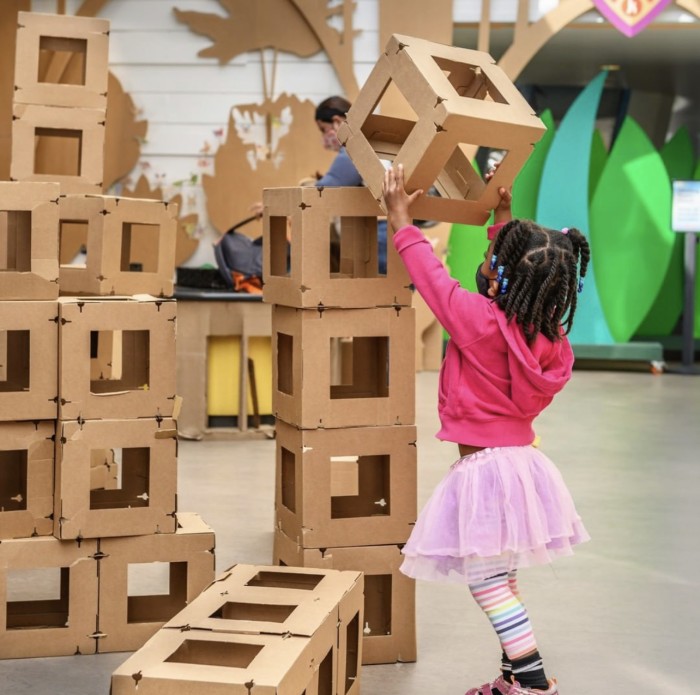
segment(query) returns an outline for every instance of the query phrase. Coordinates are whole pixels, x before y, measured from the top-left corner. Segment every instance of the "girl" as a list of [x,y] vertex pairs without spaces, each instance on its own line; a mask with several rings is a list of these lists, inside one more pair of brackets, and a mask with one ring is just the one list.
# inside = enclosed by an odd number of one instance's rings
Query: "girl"
[[440,375],[438,404],[441,426],[438,437],[458,444],[460,456],[427,502],[403,551],[402,573],[418,579],[465,583],[495,629],[503,649],[501,675],[492,682],[469,690],[466,695],[558,695],[557,681],[547,680],[528,616],[518,593],[516,573],[519,567],[550,562],[555,556],[572,554],[572,546],[589,539],[560,473],[551,461],[533,446],[532,422],[570,378],[574,356],[567,338],[590,255],[586,239],[577,229],[550,230],[524,220],[510,220],[510,192],[500,188],[501,201],[496,210],[496,226],[489,228],[491,243],[477,274],[478,294],[465,291],[448,274],[420,230],[413,226],[407,209],[423,191],[405,192],[403,168],[386,170],[383,193],[395,243],[414,284],[450,336]]

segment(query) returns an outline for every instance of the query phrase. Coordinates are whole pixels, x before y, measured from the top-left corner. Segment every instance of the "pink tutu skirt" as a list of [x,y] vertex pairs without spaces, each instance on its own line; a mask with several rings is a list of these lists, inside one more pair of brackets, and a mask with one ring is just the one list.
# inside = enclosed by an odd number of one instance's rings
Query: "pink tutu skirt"
[[575,508],[572,498],[557,467],[539,450],[530,446],[489,448],[461,458],[452,465],[448,473],[438,485],[420,514],[409,539],[403,549],[404,560],[400,570],[408,576],[423,580],[462,583],[472,583],[524,566],[549,563],[557,556],[572,555],[572,546],[590,539]]

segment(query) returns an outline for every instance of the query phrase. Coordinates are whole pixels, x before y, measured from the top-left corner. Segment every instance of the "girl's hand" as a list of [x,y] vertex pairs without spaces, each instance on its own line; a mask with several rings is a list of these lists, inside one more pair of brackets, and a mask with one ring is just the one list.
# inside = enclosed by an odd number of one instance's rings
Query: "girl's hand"
[[383,186],[383,195],[387,210],[388,219],[393,231],[397,231],[403,227],[411,225],[413,221],[408,212],[410,205],[424,192],[420,189],[409,194],[405,191],[404,184],[404,172],[403,165],[399,164],[395,172],[393,167],[385,171]]
[[[502,187],[498,189],[500,200],[498,204],[494,209],[494,224],[504,223],[512,220],[512,189]],[[491,170],[487,172],[484,178],[487,183],[493,178],[501,162],[497,162]]]

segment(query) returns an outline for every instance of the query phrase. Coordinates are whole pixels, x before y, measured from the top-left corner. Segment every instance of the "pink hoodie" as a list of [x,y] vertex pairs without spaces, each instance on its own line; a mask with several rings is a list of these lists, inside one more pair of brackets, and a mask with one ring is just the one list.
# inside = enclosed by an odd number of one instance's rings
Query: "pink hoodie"
[[487,447],[528,445],[534,440],[533,421],[570,379],[573,363],[573,353],[567,338],[553,343],[540,333],[532,346],[528,345],[521,328],[515,321],[507,321],[504,312],[489,298],[462,289],[457,281],[451,278],[435,255],[429,242],[417,227],[407,225],[394,235],[394,243],[404,262],[414,284],[450,337],[440,374],[438,405],[441,427],[437,435],[439,439],[470,445]]

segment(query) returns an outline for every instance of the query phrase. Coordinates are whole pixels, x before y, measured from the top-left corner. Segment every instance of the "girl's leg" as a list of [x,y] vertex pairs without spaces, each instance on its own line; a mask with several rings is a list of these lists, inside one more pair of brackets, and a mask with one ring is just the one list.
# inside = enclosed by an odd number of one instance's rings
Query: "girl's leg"
[[516,574],[503,573],[480,582],[469,585],[470,591],[479,605],[486,614],[496,632],[507,659],[510,663],[513,677],[524,687],[546,690],[549,686],[538,650],[528,614],[518,594]]

